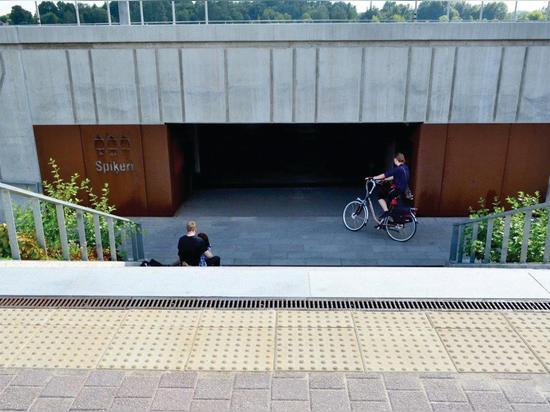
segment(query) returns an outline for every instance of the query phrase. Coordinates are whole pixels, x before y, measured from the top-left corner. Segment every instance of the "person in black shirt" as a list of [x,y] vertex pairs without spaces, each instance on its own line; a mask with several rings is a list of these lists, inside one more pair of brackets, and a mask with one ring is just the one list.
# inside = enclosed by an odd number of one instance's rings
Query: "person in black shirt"
[[405,192],[408,186],[410,173],[408,167],[405,163],[405,156],[401,153],[396,153],[393,160],[395,167],[379,175],[373,177],[373,179],[380,180],[393,180],[394,188],[381,185],[377,185],[373,193],[377,199],[384,213],[379,217],[382,219],[386,217],[388,213],[388,204],[392,199],[401,197]]
[[196,222],[190,221],[186,224],[187,234],[181,237],[178,242],[178,256],[182,265],[195,266],[199,266],[200,259],[201,255],[205,255],[207,259],[207,265],[210,260],[213,265],[217,265],[213,262],[217,259],[218,265],[219,267],[219,257],[215,257],[209,249],[208,251],[208,246],[205,241],[196,235]]

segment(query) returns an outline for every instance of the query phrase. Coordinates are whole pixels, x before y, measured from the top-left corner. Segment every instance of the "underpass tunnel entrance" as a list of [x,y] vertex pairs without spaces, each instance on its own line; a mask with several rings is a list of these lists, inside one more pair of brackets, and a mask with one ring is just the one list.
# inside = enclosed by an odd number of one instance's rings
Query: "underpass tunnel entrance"
[[359,185],[365,176],[381,173],[390,166],[395,152],[403,152],[410,160],[413,148],[413,137],[419,125],[413,124],[206,124],[169,125],[170,136],[175,143],[173,150],[183,150],[186,165],[182,183],[186,186],[185,192],[187,196],[194,190],[212,188],[265,187],[307,187]]

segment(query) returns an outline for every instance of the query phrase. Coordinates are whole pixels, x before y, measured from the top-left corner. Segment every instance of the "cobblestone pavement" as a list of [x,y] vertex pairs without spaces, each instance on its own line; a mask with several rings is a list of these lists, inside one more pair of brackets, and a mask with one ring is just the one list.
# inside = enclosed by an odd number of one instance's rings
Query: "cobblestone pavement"
[[183,233],[185,221],[192,219],[197,221],[199,230],[206,232],[209,236],[215,253],[221,256],[223,265],[306,265],[310,266],[419,265],[443,265],[447,262],[450,245],[452,224],[464,218],[421,218],[416,236],[405,244],[400,244],[390,239],[385,233],[375,230],[372,217],[365,228],[357,232],[347,231],[342,222],[342,212],[345,204],[364,194],[360,185],[352,188],[297,188],[223,189],[199,191],[183,204],[174,217],[144,217],[134,219],[142,223],[145,232],[144,243],[147,258],[154,258],[169,265],[177,259],[176,242]]
[[224,411],[277,412],[305,411],[322,412],[367,411],[402,411],[406,412],[427,411],[550,411],[550,375],[504,374],[476,374],[338,373],[224,373],[160,372],[103,370],[0,369],[0,411],[25,410],[45,412],[50,411],[202,411],[209,412]]

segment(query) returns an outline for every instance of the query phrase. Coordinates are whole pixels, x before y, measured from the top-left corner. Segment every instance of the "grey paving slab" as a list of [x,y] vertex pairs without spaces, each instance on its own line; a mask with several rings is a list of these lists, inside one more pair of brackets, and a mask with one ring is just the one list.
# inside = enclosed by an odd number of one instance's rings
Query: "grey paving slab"
[[62,412],[69,411],[74,399],[70,398],[37,398],[29,410],[31,412]]
[[505,396],[510,403],[530,403],[534,404],[539,403],[546,403],[545,399],[537,390],[532,381],[500,381],[499,384]]
[[550,412],[550,405],[548,404],[513,404],[512,406],[514,411],[523,412]]
[[120,386],[127,372],[122,371],[110,370],[96,370],[92,371],[85,382],[85,386]]
[[191,404],[190,412],[225,412],[230,410],[230,400],[193,400]]
[[365,401],[351,401],[351,407],[353,412],[387,412],[391,411],[391,407],[389,402]]
[[109,410],[111,412],[146,412],[150,411],[151,402],[151,398],[137,398],[133,397],[129,398],[125,397],[115,398]]
[[76,376],[53,376],[49,381],[44,389],[41,394],[41,397],[54,397],[58,398],[65,397],[76,397],[80,391],[83,386],[87,376]]
[[123,381],[117,393],[117,397],[137,397],[150,398],[154,395],[159,383],[159,377],[153,376],[126,376]]
[[0,392],[10,384],[13,380],[15,376],[16,375],[0,375]]
[[431,411],[431,407],[423,391],[388,391],[390,403],[394,412],[426,412]]
[[159,388],[194,388],[197,380],[197,373],[193,372],[169,372],[162,375],[159,384]]
[[271,392],[267,389],[235,389],[233,392],[231,402],[231,411],[248,412],[265,412],[270,411],[270,402]]
[[45,385],[52,377],[53,373],[49,370],[35,369],[22,369],[17,373],[15,377],[11,383],[11,385],[24,386],[41,386]]
[[319,389],[317,390],[312,390],[310,394],[311,400],[311,408],[312,412],[340,412],[351,411],[350,401],[347,392],[342,389]]
[[468,412],[473,410],[469,403],[436,402],[432,402],[431,405],[434,412]]
[[347,383],[350,399],[354,401],[386,401],[387,397],[383,382],[381,379],[347,379]]
[[240,373],[235,376],[234,389],[266,389],[270,388],[271,384],[271,374],[267,373]]
[[205,376],[199,377],[195,390],[194,398],[197,399],[214,400],[231,399],[231,395],[234,377],[231,375],[224,375],[220,376],[212,375],[207,375]]
[[84,387],[75,399],[71,408],[77,410],[108,409],[114,400],[117,388],[111,387]]
[[447,379],[424,379],[422,382],[429,401],[442,402],[466,402],[468,401],[464,393],[457,382],[455,380]]
[[0,410],[27,410],[32,404],[35,398],[40,394],[41,388],[29,386],[8,386],[0,395]]
[[422,386],[419,377],[415,375],[407,374],[394,373],[390,374],[384,374],[383,376],[385,384],[385,388],[388,390],[418,390],[422,389]]
[[466,392],[467,395],[471,404],[476,411],[505,411],[512,410],[511,406],[506,399],[502,393],[498,392]]
[[465,374],[458,377],[458,381],[464,391],[499,391],[499,386],[496,379],[479,374]]
[[309,393],[308,380],[303,378],[274,378],[272,382],[272,400],[309,400]]
[[156,392],[151,407],[151,411],[188,411],[190,408],[191,402],[193,398],[193,389],[173,388],[159,388]]
[[309,376],[310,389],[341,389],[345,388],[345,375],[340,373],[311,373]]

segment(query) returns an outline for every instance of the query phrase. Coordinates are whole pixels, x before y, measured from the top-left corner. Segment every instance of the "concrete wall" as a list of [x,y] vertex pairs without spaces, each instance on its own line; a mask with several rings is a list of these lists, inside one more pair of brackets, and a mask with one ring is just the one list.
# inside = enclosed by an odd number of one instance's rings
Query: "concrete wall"
[[420,23],[416,24],[313,24],[110,27],[0,27],[0,98],[0,178],[7,180],[37,181],[39,177],[32,125],[81,124],[159,124],[166,123],[363,122],[493,123],[504,122],[550,123],[550,84],[547,73],[550,62],[550,23],[454,23],[442,24]]

